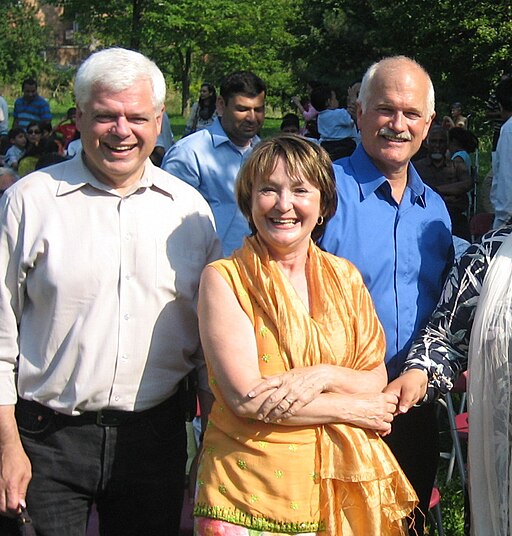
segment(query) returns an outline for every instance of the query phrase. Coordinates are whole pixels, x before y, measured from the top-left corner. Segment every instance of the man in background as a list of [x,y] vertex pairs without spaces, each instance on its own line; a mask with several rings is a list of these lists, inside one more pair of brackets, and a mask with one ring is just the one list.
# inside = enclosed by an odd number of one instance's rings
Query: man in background
[[490,197],[495,213],[493,228],[497,229],[503,226],[509,221],[512,216],[512,78],[508,78],[501,81],[496,88],[496,97],[500,107],[502,118],[504,122],[501,128],[500,134],[492,161],[493,171],[493,176]]
[[453,234],[467,241],[471,241],[471,233],[469,227],[468,213],[469,209],[469,200],[468,193],[472,190],[473,181],[467,167],[462,159],[454,160],[447,156],[448,146],[448,132],[437,124],[431,128],[427,140],[427,156],[415,161],[414,165],[423,181],[438,193],[445,201],[451,220]]
[[22,96],[16,99],[13,111],[13,127],[23,127],[25,130],[29,123],[35,121],[39,123],[44,122],[51,122],[52,116],[48,101],[38,94],[37,83],[35,79],[29,78],[22,83]]
[[214,214],[217,229],[225,257],[242,245],[243,238],[251,232],[245,218],[240,211],[235,200],[234,189],[236,177],[240,168],[254,147],[260,140],[258,135],[264,122],[265,108],[266,85],[260,78],[251,72],[241,71],[226,76],[221,83],[217,106],[218,116],[211,126],[183,138],[170,148],[163,158],[162,168],[196,188],[208,202]]

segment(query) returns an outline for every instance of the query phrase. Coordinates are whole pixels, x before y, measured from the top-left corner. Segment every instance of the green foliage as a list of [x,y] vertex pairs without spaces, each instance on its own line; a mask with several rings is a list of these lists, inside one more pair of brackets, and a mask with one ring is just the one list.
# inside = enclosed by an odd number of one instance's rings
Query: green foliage
[[386,32],[375,31],[372,40],[391,53],[404,53],[414,57],[427,68],[433,79],[439,103],[447,103],[457,100],[466,103],[466,108],[480,106],[487,97],[490,89],[504,70],[508,71],[511,48],[512,26],[511,20],[512,8],[509,1],[483,2],[476,0],[460,0],[456,2],[444,0],[431,1],[421,0],[374,0],[377,7],[374,11],[378,28],[387,28]]
[[452,536],[464,536],[464,498],[459,478],[454,478],[447,484],[440,486],[441,500],[441,504],[443,520],[443,526],[446,534]]
[[44,58],[44,51],[48,42],[49,34],[40,24],[36,16],[36,9],[22,1],[12,0],[3,0],[0,5],[0,78],[4,84],[20,84],[24,78],[31,77],[39,79],[49,70]]
[[370,64],[386,55],[403,54],[414,57],[427,68],[433,79],[440,108],[445,111],[451,101],[458,100],[464,102],[466,111],[481,109],[490,90],[503,72],[509,72],[512,42],[512,6],[508,0],[485,1],[473,0],[303,0],[302,16],[292,22],[289,30],[296,38],[295,45],[288,50],[287,56],[299,80],[318,79],[344,90],[351,81],[359,78]]
[[270,103],[276,103],[284,98],[290,85],[291,77],[288,67],[281,59],[281,52],[294,38],[285,30],[285,22],[293,13],[291,0],[177,0],[173,1],[149,0],[122,0],[107,4],[102,0],[47,0],[65,7],[65,16],[79,22],[83,43],[92,36],[103,46],[119,45],[141,50],[156,62],[176,87],[182,90],[182,110],[186,107],[190,97],[190,85],[205,79],[217,85],[224,74],[241,69],[253,70],[266,81],[270,88]]

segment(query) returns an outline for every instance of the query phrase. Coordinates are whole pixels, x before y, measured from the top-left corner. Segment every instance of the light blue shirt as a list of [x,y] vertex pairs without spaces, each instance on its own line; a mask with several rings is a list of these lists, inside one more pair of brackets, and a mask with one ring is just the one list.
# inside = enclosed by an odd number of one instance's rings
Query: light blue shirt
[[360,143],[351,156],[336,161],[334,166],[338,195],[338,206],[336,214],[328,223],[319,246],[327,251],[350,260],[360,271],[371,294],[386,336],[386,363],[390,381],[398,376],[410,346],[420,329],[425,325],[439,298],[447,271],[451,263],[453,252],[450,217],[440,196],[422,182],[413,165],[409,166],[408,184],[399,205],[392,199],[389,182],[376,167]]
[[9,129],[9,118],[8,105],[5,99],[0,95],[0,134],[7,134]]
[[493,155],[492,163],[493,169],[493,176],[490,194],[490,199],[495,211],[495,217],[493,225],[494,229],[500,228],[506,224],[512,216],[512,118],[509,118],[503,125],[501,129],[496,151]]
[[338,108],[336,109],[327,109],[320,112],[317,117],[317,126],[320,137],[320,141],[330,141],[353,137],[355,140],[357,137],[357,130],[351,116],[347,110],[343,108]]
[[210,127],[203,129],[181,139],[165,153],[162,163],[162,168],[196,188],[208,202],[214,215],[218,234],[221,241],[224,255],[229,256],[233,250],[241,247],[244,237],[251,233],[247,221],[238,208],[234,193],[235,181],[240,168],[254,147],[261,139],[255,135],[248,148],[239,147],[233,144],[223,129],[218,117]]
[[163,112],[162,117],[162,121],[161,130],[156,142],[155,147],[162,147],[166,152],[174,143],[174,137],[170,123],[168,115],[166,112]]

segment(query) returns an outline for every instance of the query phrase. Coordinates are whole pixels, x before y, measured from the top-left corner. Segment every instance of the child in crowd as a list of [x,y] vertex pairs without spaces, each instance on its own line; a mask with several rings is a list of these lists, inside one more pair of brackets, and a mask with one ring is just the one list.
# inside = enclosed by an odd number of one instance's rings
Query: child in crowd
[[313,89],[311,96],[311,103],[319,113],[317,119],[318,129],[320,136],[320,145],[325,148],[333,161],[343,157],[351,155],[356,146],[357,131],[353,120],[350,114],[346,109],[338,107],[338,103],[335,92],[326,86]]
[[57,138],[61,143],[64,149],[66,149],[68,145],[75,137],[77,130],[75,121],[76,119],[76,107],[72,107],[67,110],[65,118],[54,128],[54,133]]
[[292,113],[286,113],[283,117],[280,127],[280,131],[284,133],[301,134],[300,123],[300,119],[296,114]]
[[27,138],[24,130],[18,126],[9,131],[8,136],[11,146],[7,149],[3,164],[17,171],[20,159],[24,156],[27,143]]
[[472,165],[470,154],[476,151],[478,147],[478,138],[470,131],[461,127],[454,127],[448,130],[448,149],[451,156],[451,160],[463,162],[466,166],[469,172],[471,173]]

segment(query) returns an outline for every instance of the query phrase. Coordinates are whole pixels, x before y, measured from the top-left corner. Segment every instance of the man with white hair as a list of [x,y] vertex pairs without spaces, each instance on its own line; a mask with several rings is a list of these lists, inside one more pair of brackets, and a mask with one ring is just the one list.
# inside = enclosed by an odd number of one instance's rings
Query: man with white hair
[[8,188],[16,181],[18,177],[16,173],[12,168],[6,167],[0,167],[0,198]]
[[[384,58],[370,67],[363,78],[357,103],[357,119],[362,141],[350,157],[336,161],[334,166],[338,190],[338,206],[336,214],[329,222],[321,242],[323,249],[352,261],[361,272],[373,299],[386,336],[386,363],[390,384],[387,389],[401,397],[400,386],[392,382],[399,376],[408,350],[415,336],[426,323],[437,302],[452,255],[451,220],[441,197],[423,183],[410,161],[419,149],[428,132],[434,116],[434,90],[429,76],[419,64],[405,56]],[[420,512],[416,511],[414,530],[423,535],[423,518],[427,512],[438,461],[438,436],[435,409],[432,405],[411,409],[399,405],[399,413],[393,422],[392,432],[386,439],[418,495]],[[415,370],[425,382],[427,374]]]
[[191,187],[153,165],[149,158],[160,130],[165,96],[165,81],[156,64],[137,52],[116,48],[96,52],[83,63],[76,76],[77,127],[81,132],[82,152],[74,158],[24,177],[5,193],[0,204],[0,509],[0,534],[9,534],[7,526],[27,503],[37,534],[83,536],[92,502],[97,505],[102,533],[123,536],[149,534],[174,536],[178,533],[185,475],[186,437],[180,382],[194,369],[199,370],[201,402],[208,407],[196,315],[196,297],[201,269],[221,253],[210,209],[202,197]]

